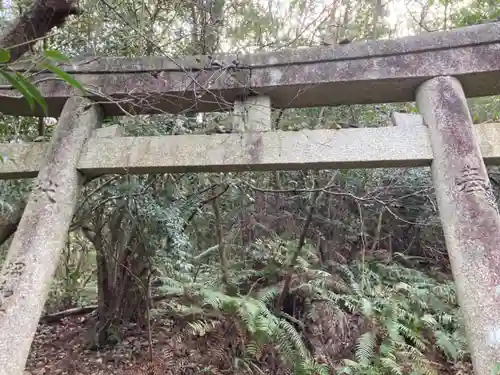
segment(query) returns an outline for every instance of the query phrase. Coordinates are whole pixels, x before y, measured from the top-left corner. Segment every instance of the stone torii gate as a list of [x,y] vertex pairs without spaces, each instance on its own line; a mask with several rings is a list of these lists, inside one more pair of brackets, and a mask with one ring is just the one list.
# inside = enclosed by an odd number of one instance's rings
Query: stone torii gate
[[[2,269],[0,288],[0,375],[18,375],[22,373],[74,211],[83,178],[105,174],[313,169],[431,166],[446,243],[464,317],[476,375],[489,375],[500,358],[500,216],[492,195],[485,164],[500,165],[500,124],[473,125],[465,98],[500,94],[500,23],[491,23],[456,30],[394,40],[361,42],[337,47],[316,47],[245,56],[191,57],[176,59],[161,57],[135,58],[101,58],[64,66],[88,91],[87,97],[80,97],[72,88],[57,80],[44,80],[39,86],[48,103],[48,115],[60,118],[51,143],[1,144],[0,151],[10,158],[0,166],[0,178],[38,177]],[[271,108],[303,107],[412,101],[417,102],[421,116],[396,114],[391,127],[291,132],[271,131]],[[233,111],[233,134],[146,137],[124,137],[106,128],[97,130],[104,116],[183,112]],[[0,90],[0,111],[5,114],[25,116],[43,114],[32,111],[20,95],[8,90]]]

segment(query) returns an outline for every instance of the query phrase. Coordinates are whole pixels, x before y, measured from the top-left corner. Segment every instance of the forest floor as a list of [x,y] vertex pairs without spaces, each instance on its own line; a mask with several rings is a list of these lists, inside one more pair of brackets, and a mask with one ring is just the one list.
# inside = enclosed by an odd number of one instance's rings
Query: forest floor
[[[129,327],[125,330],[122,341],[116,346],[97,351],[88,348],[91,329],[90,322],[86,317],[76,316],[65,318],[59,322],[47,324],[41,323],[35,336],[27,363],[25,375],[57,375],[61,374],[74,375],[150,375],[163,373],[171,374],[167,371],[150,373],[149,341],[146,333],[134,327]],[[164,334],[166,327],[156,326],[154,330],[153,345],[154,367],[168,366],[172,355],[171,341],[168,336]]]
[[[234,344],[238,345],[238,332],[232,332],[235,327],[228,320],[221,322],[215,331],[207,334],[203,337],[184,334],[186,330],[185,324],[175,324],[173,320],[163,319],[153,323],[151,327],[151,338],[148,338],[148,332],[136,326],[130,326],[122,329],[120,333],[121,339],[118,344],[98,351],[88,349],[89,337],[93,323],[91,319],[81,317],[69,317],[55,323],[39,325],[26,366],[25,375],[154,375],[237,374],[242,372],[234,371],[232,353]],[[273,349],[269,348],[261,358],[261,362],[269,362],[260,367],[267,374],[288,374],[278,369],[282,366]]]
[[[220,316],[212,320],[205,334],[194,334],[187,322],[165,317],[153,319],[150,338],[147,330],[134,326],[123,327],[119,333],[121,340],[114,346],[97,351],[88,349],[94,320],[88,315],[67,317],[55,323],[40,323],[32,347],[27,363],[25,375],[171,375],[225,374],[238,375],[249,374],[242,367],[238,367],[237,359],[249,341],[236,320],[228,316]],[[343,322],[338,322],[328,313],[328,309],[318,306],[318,313],[309,326],[308,338],[318,361],[334,366],[332,358],[340,358],[351,352],[355,339],[360,333],[360,322],[358,316],[350,316]],[[263,348],[255,363],[264,374],[287,375],[291,373],[279,358],[275,349],[270,345]]]
[[[220,375],[225,374],[238,375],[249,374],[242,369],[238,371],[235,359],[248,340],[231,317],[222,317],[212,322],[214,329],[202,336],[191,334],[187,322],[174,321],[170,318],[155,319],[151,326],[149,338],[148,331],[132,325],[121,329],[120,334],[121,340],[117,345],[97,351],[89,349],[88,345],[93,325],[93,318],[86,316],[71,316],[54,323],[41,323],[38,328],[27,363],[25,375],[191,375],[206,374]],[[309,335],[317,361],[333,366],[332,357],[344,357],[351,351],[357,337],[361,332],[363,325],[356,316],[352,316],[341,327],[319,307],[320,314],[312,325]],[[291,373],[281,361],[273,347],[266,347],[256,362],[262,374],[287,375]],[[470,375],[472,371],[468,363],[439,371],[439,374]]]

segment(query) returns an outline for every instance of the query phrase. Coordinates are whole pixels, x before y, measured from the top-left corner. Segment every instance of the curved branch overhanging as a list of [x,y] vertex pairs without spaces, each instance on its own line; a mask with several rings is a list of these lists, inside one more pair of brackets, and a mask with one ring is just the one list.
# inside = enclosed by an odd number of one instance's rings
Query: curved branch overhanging
[[61,27],[66,21],[68,16],[80,14],[80,11],[75,4],[73,0],[36,0],[27,11],[15,20],[10,27],[6,29],[0,37],[0,47],[9,49],[11,56],[11,62],[18,60],[24,53],[26,53],[37,40],[47,35],[49,31],[56,27]]

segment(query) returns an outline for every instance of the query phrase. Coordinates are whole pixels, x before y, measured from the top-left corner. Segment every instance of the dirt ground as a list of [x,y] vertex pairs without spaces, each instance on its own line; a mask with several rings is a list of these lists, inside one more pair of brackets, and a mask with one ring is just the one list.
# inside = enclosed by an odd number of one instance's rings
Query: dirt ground
[[[214,329],[203,336],[195,336],[189,329],[188,323],[163,317],[153,320],[151,327],[151,340],[147,331],[135,326],[123,327],[120,333],[121,340],[117,345],[97,351],[89,350],[88,344],[94,323],[89,314],[81,316],[71,316],[50,324],[40,324],[32,346],[26,369],[29,375],[57,375],[61,374],[76,375],[131,375],[174,374],[178,375],[191,374],[248,374],[243,370],[238,370],[235,361],[241,354],[248,339],[235,320],[226,316],[212,322]],[[341,358],[350,352],[356,339],[360,334],[360,317],[352,316],[339,321],[327,307],[318,305],[311,317],[312,321],[308,322],[306,335],[314,349],[314,355],[318,361],[333,365],[336,358]],[[284,375],[291,373],[281,361],[273,347],[267,346],[260,354],[257,364],[264,374]]]
[[[196,336],[191,332],[187,323],[169,318],[156,318],[151,325],[151,338],[148,331],[133,325],[122,328],[120,334],[121,340],[117,345],[97,351],[88,349],[88,344],[94,323],[89,314],[81,316],[71,316],[54,323],[39,325],[27,363],[25,375],[187,375],[207,374],[220,375],[248,375],[247,371],[238,368],[235,361],[241,354],[248,339],[235,320],[226,316],[212,322],[214,330],[202,336]],[[314,350],[314,356],[317,361],[335,367],[339,364],[339,359],[351,356],[356,340],[366,328],[361,318],[355,315],[345,316],[341,321],[325,306],[320,303],[316,307],[307,326],[306,336]],[[273,347],[269,346],[262,351],[256,362],[263,374],[285,375],[292,374],[281,361]],[[442,363],[440,374],[471,375],[472,371],[470,364],[451,365]]]
[[[236,332],[234,324],[228,320],[220,323],[214,333],[210,333],[203,337],[186,335],[186,326],[182,324],[174,324],[173,320],[163,319],[152,324],[151,331],[151,347],[147,332],[133,326],[122,329],[120,333],[122,340],[116,346],[96,351],[88,349],[88,344],[91,321],[83,317],[68,317],[59,322],[50,324],[41,324],[35,337],[26,368],[26,375],[57,375],[61,374],[74,375],[114,375],[227,374],[239,374],[232,367],[234,354],[245,338]],[[285,374],[289,372],[278,370],[282,364],[269,352],[268,358],[262,358],[264,373]]]

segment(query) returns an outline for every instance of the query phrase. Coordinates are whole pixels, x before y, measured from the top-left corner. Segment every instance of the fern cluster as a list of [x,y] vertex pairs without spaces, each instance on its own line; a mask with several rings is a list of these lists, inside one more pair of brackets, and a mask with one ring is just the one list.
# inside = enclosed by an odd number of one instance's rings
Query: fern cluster
[[[218,289],[216,271],[207,264],[203,266],[207,269],[198,276],[198,280],[174,277],[165,279],[164,290],[184,297],[168,304],[176,315],[196,317],[189,324],[191,334],[203,336],[218,329],[218,324],[208,312],[217,312],[219,317],[228,316],[235,318],[247,334],[244,351],[235,360],[235,364],[254,374],[261,352],[271,344],[275,347],[283,362],[300,375],[329,373],[328,366],[317,362],[305,343],[305,334],[296,323],[303,324],[310,315],[316,302],[326,302],[338,315],[355,314],[362,316],[367,326],[357,340],[352,356],[343,360],[334,370],[351,374],[435,374],[438,369],[438,360],[458,361],[468,357],[468,352],[453,281],[440,282],[421,271],[406,267],[396,262],[388,264],[371,261],[335,264],[327,271],[319,268],[312,249],[306,248],[293,269],[295,281],[290,290],[291,295],[301,295],[305,316],[296,317],[275,309],[275,302],[281,291],[280,279],[294,244],[276,240],[257,241],[253,248],[246,269],[233,268],[233,276],[242,294],[234,296],[226,295]],[[330,365],[338,358],[330,359]]]
[[[169,306],[178,314],[185,316],[200,315],[199,319],[188,323],[190,334],[204,336],[218,328],[218,322],[203,317],[203,312],[218,312],[223,316],[230,316],[236,318],[248,335],[243,353],[236,361],[238,365],[250,370],[255,367],[254,361],[261,356],[263,349],[270,344],[276,348],[283,362],[295,371],[296,375],[328,374],[326,365],[317,363],[313,358],[303,342],[301,335],[293,325],[285,319],[274,314],[269,304],[274,298],[276,293],[265,293],[259,299],[248,295],[244,296],[229,296],[219,291],[204,287],[199,284],[192,284],[189,289],[190,299],[196,302],[188,306],[180,304]],[[181,295],[183,286],[170,278],[163,289],[171,293],[176,290]]]
[[350,311],[362,314],[371,328],[359,337],[353,359],[345,359],[343,371],[349,374],[407,374],[437,374],[437,365],[429,355],[436,352],[447,359],[455,361],[465,358],[468,354],[464,332],[453,282],[439,282],[420,271],[407,268],[395,263],[389,265],[373,262],[368,262],[363,264],[357,263],[350,266],[337,265],[336,269],[341,276],[344,284],[340,290],[331,290],[322,293],[330,300]]

